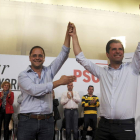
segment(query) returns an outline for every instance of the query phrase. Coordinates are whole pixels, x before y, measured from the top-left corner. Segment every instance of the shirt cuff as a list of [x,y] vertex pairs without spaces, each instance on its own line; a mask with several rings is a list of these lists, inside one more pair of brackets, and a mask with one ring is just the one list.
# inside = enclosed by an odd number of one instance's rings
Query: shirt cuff
[[77,55],[76,56],[76,61],[77,61],[82,58],[84,57],[84,56],[83,52],[81,52]]
[[63,45],[62,48],[63,51],[67,53],[71,52],[70,51],[70,47],[65,47],[67,46]]
[[53,83],[52,82],[48,82],[47,84],[46,93],[50,92],[51,93],[52,93],[53,87]]

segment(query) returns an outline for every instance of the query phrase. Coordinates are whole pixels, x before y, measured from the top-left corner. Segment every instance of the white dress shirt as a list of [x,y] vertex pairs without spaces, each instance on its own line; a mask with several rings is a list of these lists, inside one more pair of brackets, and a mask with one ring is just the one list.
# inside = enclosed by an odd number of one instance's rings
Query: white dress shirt
[[70,109],[74,109],[78,108],[78,103],[82,102],[81,101],[81,99],[78,92],[74,91],[73,92],[73,98],[69,99],[67,96],[68,91],[66,92],[64,92],[61,97],[61,103],[63,106],[63,108]]
[[89,60],[85,58],[83,52],[79,53],[76,57],[77,61],[87,70],[92,74],[99,78],[100,82],[100,90],[101,94],[100,105],[100,115],[103,116],[108,119],[127,119],[134,118],[135,116],[136,104],[138,81],[138,77],[140,69],[140,43],[139,43],[134,55],[133,59],[131,63],[122,63],[118,69],[115,69],[108,66],[103,67],[103,68],[98,66],[94,64]]

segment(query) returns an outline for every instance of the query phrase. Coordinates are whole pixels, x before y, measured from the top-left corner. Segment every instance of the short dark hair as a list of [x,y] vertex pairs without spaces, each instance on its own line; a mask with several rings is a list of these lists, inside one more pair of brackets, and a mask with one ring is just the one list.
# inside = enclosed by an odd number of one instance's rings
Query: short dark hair
[[109,53],[110,48],[110,44],[115,43],[120,43],[122,46],[124,52],[124,48],[122,42],[119,40],[113,39],[109,41],[106,46],[106,53]]
[[88,87],[89,90],[89,87],[93,87],[94,90],[94,86],[90,85]]
[[34,49],[38,48],[42,49],[44,56],[45,58],[45,53],[44,49],[40,46],[35,46],[31,48],[29,55],[31,55],[31,54],[33,50]]

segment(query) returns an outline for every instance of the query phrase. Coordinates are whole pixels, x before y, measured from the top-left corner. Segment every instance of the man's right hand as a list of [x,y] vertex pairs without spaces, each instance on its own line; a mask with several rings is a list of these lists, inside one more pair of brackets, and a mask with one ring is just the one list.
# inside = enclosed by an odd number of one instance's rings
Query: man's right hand
[[59,79],[60,84],[62,85],[66,85],[75,81],[76,77],[74,76],[68,76],[64,75],[60,77],[62,78]]
[[66,85],[75,81],[76,80],[76,76],[68,76],[65,75],[61,76],[62,77],[58,80],[53,82],[53,89],[61,85]]

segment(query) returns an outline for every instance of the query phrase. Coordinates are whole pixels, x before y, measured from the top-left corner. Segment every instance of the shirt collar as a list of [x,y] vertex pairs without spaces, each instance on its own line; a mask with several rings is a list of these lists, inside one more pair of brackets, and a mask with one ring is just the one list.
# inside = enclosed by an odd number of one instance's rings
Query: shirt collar
[[[122,69],[122,68],[124,64],[123,62],[119,67],[120,68],[115,69],[118,70]],[[110,63],[108,66],[109,71],[110,70],[116,70],[110,66]]]
[[[27,73],[32,72],[34,72],[31,67],[31,65],[29,65],[26,70]],[[46,68],[43,66],[42,70],[44,70]]]
[[[88,93],[86,94],[90,97]],[[94,95],[90,96],[93,97],[93,96]]]

